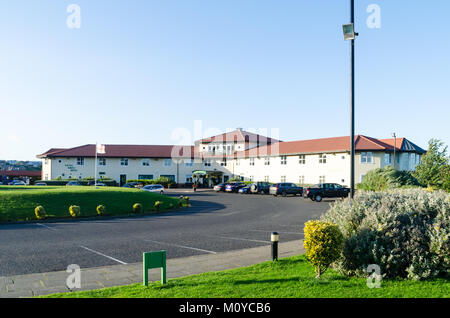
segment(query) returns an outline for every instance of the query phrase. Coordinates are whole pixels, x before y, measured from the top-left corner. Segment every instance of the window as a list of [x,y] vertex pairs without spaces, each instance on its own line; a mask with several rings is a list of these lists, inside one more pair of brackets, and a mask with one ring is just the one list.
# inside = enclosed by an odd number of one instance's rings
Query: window
[[121,166],[128,166],[128,158],[121,158],[120,163]]
[[364,164],[368,164],[373,163],[373,153],[371,152],[362,152],[361,155],[361,163]]
[[270,157],[265,157],[265,160],[264,165],[270,165]]
[[269,176],[265,176],[264,179],[265,182],[269,182]]
[[185,159],[184,162],[185,162],[185,166],[188,167],[192,167],[193,165],[193,159]]
[[392,163],[392,154],[388,153],[387,152],[384,156],[384,161],[386,165],[388,165]]
[[250,164],[249,162],[250,166],[254,166],[255,164],[255,159],[254,158],[250,158]]
[[77,157],[77,165],[84,165],[84,157]]
[[326,162],[326,154],[320,154],[319,157],[319,163],[321,164],[325,164]]
[[280,177],[281,182],[286,182],[286,176],[281,176],[281,179]]
[[192,175],[185,175],[185,183],[193,183],[193,180]]
[[304,164],[306,163],[306,159],[305,155],[300,155],[299,158],[299,164]]
[[227,159],[225,158],[224,157],[220,163],[221,166],[226,166],[227,164]]
[[239,166],[240,164],[240,160],[238,159],[236,159],[236,166]]
[[98,164],[101,166],[106,166],[106,158],[98,158]]
[[150,166],[150,159],[148,158],[144,159],[142,159],[142,165],[145,166]]
[[204,159],[204,166],[211,166],[211,160],[209,159]]
[[172,181],[175,181],[175,176],[173,175],[160,175],[160,177],[165,178],[167,178]]
[[141,180],[153,180],[153,175],[138,175],[138,179]]
[[420,158],[421,158],[419,154],[416,154],[416,165],[419,165],[420,163]]
[[281,165],[286,165],[287,163],[287,156],[283,156],[279,157],[281,158]]
[[363,182],[364,176],[366,176],[361,174],[360,177],[360,182]]
[[249,181],[254,181],[254,176],[249,176]]
[[170,167],[172,164],[172,159],[164,159],[163,164],[165,167]]
[[62,163],[62,160],[58,160],[58,163]]
[[299,182],[300,184],[304,184],[305,182],[305,177],[303,176],[299,176]]
[[325,176],[320,176],[319,179],[319,183],[325,183]]

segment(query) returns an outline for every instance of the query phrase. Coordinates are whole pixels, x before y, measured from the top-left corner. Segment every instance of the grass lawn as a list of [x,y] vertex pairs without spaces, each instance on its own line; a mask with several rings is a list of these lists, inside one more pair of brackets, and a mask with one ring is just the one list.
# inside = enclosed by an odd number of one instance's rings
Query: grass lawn
[[381,288],[368,289],[365,278],[347,278],[332,270],[328,270],[321,279],[316,279],[312,266],[307,262],[304,255],[294,257],[282,259],[277,262],[267,262],[248,267],[218,272],[212,272],[175,279],[169,279],[168,284],[163,286],[158,282],[152,283],[145,287],[139,284],[89,291],[54,294],[43,297],[60,298],[64,297],[107,298],[113,297],[120,298],[258,298],[369,298],[375,297],[390,298],[396,297],[427,298],[450,297],[449,280],[443,278],[426,281],[386,280],[381,281]]
[[138,203],[142,204],[144,212],[156,212],[154,205],[155,201],[161,201],[160,211],[171,210],[179,207],[179,199],[135,189],[110,187],[100,187],[96,190],[94,187],[82,186],[71,187],[49,186],[42,187],[28,186],[24,187],[16,186],[0,186],[0,222],[23,221],[36,220],[34,210],[39,204],[43,206],[49,218],[70,218],[69,209],[70,205],[80,205],[81,213],[80,217],[88,217],[97,216],[96,207],[101,204],[106,207],[106,216],[115,216],[131,214],[133,204]]

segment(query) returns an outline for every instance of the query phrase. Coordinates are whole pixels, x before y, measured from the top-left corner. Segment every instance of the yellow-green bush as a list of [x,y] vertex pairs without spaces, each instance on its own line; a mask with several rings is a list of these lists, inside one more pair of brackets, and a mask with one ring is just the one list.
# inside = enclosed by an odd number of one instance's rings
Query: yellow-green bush
[[100,216],[105,214],[106,213],[106,209],[104,205],[101,205],[97,206],[96,210],[98,215],[100,215]]
[[159,212],[160,206],[161,206],[163,202],[159,201],[156,201],[154,205],[154,206],[157,212],[158,210]]
[[139,203],[135,203],[133,206],[133,212],[137,214],[140,213],[142,213],[143,209],[142,204]]
[[45,210],[43,206],[37,206],[35,209],[35,215],[38,220],[41,220],[46,218],[46,214]]
[[72,217],[75,218],[79,216],[80,216],[80,214],[81,210],[79,206],[75,205],[71,205],[69,208],[69,212]]
[[343,236],[338,227],[338,226],[330,222],[314,220],[315,221],[310,221],[305,224],[304,233],[305,236],[304,243],[307,258],[314,267],[317,277],[321,276],[333,262],[339,258],[343,244]]

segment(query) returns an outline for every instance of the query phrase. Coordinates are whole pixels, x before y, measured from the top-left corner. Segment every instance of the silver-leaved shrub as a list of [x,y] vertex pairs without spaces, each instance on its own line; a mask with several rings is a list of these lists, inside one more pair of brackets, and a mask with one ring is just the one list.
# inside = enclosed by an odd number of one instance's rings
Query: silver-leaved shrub
[[422,189],[398,189],[384,192],[378,192],[358,191],[351,203],[348,199],[335,202],[322,219],[337,224],[344,237],[344,246],[339,260],[334,263],[334,268],[347,275],[355,275],[360,276],[367,275],[366,269],[369,264],[376,264],[380,266],[383,276],[393,278],[405,278],[417,280],[450,275],[450,196],[447,192],[441,191],[430,192]]

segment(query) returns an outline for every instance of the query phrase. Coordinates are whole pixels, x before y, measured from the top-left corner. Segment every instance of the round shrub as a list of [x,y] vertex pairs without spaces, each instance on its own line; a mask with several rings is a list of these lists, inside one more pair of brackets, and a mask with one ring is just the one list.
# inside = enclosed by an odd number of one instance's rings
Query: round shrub
[[69,214],[74,218],[79,217],[80,215],[81,210],[79,206],[75,205],[71,205],[69,208]]
[[154,205],[154,206],[157,212],[158,210],[159,212],[160,206],[161,206],[163,202],[159,201],[156,201]]
[[100,215],[100,216],[105,214],[106,213],[106,209],[104,205],[98,205],[96,209],[98,215]]
[[38,220],[41,220],[46,218],[46,214],[45,210],[43,206],[37,206],[35,209],[35,215]]
[[143,212],[143,209],[142,204],[139,203],[135,203],[133,206],[133,212],[137,214],[138,214]]
[[389,278],[405,278],[417,280],[447,275],[450,271],[450,195],[442,190],[430,192],[423,189],[399,189],[381,192],[357,191],[351,206],[348,199],[335,203],[322,219],[337,224],[344,237],[344,244],[341,257],[332,265],[342,273],[348,275],[367,276],[366,268],[371,264],[376,264],[380,267],[382,275]]
[[343,236],[336,224],[329,222],[314,220],[305,223],[304,234],[305,235],[304,244],[306,251],[306,256],[309,262],[313,265],[318,279],[335,260],[339,258],[342,249],[343,241]]

